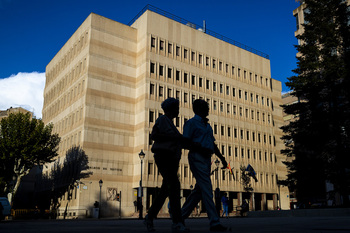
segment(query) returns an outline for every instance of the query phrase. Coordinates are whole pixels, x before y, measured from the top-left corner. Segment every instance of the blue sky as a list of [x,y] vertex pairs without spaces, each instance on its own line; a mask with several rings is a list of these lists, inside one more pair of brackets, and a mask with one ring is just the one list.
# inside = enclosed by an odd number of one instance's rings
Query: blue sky
[[[196,24],[201,25],[204,19],[208,29],[260,51],[269,55],[271,64],[271,77],[282,82],[283,93],[289,90],[283,83],[293,74],[291,70],[296,69],[296,50],[294,46],[297,42],[294,33],[296,29],[296,20],[291,12],[300,5],[294,0],[247,0],[243,1],[233,0],[222,0],[214,1],[210,0],[192,1],[175,0],[177,1],[157,0],[144,1],[138,0],[129,1],[107,0],[0,0],[0,90],[9,89],[6,94],[0,91],[0,110],[15,106],[28,106],[41,111],[40,107],[29,101],[30,98],[14,99],[24,92],[15,84],[20,81],[24,86],[27,81],[30,92],[43,92],[44,82],[39,82],[35,79],[44,78],[45,67],[75,31],[88,16],[92,12],[122,23],[127,24],[148,4],[149,4]],[[41,117],[41,112],[35,114]],[[33,85],[37,85],[35,90]]]

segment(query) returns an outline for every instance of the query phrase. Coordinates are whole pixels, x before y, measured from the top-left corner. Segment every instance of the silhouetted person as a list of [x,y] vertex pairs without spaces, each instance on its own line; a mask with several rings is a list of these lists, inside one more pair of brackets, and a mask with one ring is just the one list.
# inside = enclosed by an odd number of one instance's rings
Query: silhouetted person
[[228,200],[227,193],[224,193],[224,194],[221,199],[222,204],[223,206],[223,210],[222,217],[224,217],[225,212],[226,214],[227,219],[228,217]]
[[215,143],[215,139],[213,135],[213,131],[208,121],[207,117],[209,113],[209,107],[207,102],[198,98],[193,104],[193,109],[195,116],[186,122],[183,128],[183,137],[193,143],[189,147],[188,159],[192,173],[196,180],[196,184],[194,189],[188,197],[182,208],[182,215],[184,219],[188,217],[201,199],[203,202],[207,211],[208,217],[210,221],[210,231],[222,232],[228,230],[228,228],[221,225],[213,199],[212,185],[210,177],[211,171],[211,156],[214,152],[219,157],[223,164],[223,168],[227,168],[227,163],[224,157],[223,157]]
[[159,171],[163,178],[163,182],[158,195],[149,209],[144,221],[148,231],[154,231],[153,222],[163,205],[167,197],[169,196],[173,223],[172,228],[173,231],[182,232],[188,232],[189,230],[184,225],[181,215],[180,192],[180,183],[177,175],[181,156],[181,146],[182,136],[177,129],[172,120],[179,115],[179,100],[172,98],[168,98],[160,105],[166,114],[158,117],[152,130],[151,137],[154,142],[151,150],[154,154],[154,159]]

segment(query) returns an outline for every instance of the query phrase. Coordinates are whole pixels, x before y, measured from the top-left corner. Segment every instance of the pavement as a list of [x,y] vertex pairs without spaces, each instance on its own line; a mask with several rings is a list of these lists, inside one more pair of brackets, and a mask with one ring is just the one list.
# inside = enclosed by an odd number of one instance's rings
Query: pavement
[[[273,233],[277,232],[286,233],[296,232],[301,233],[339,233],[350,232],[350,216],[318,216],[286,217],[282,216],[278,217],[238,217],[222,218],[221,223],[225,226],[231,227],[233,232],[245,233],[256,232]],[[29,233],[54,232],[94,233],[122,233],[147,232],[146,228],[143,224],[143,220],[134,219],[87,219],[65,220],[10,220],[0,222],[0,233]],[[190,228],[190,233],[203,232],[209,232],[209,222],[207,218],[192,218],[186,220],[186,226]],[[155,232],[164,233],[171,232],[171,220],[163,218],[154,220]]]

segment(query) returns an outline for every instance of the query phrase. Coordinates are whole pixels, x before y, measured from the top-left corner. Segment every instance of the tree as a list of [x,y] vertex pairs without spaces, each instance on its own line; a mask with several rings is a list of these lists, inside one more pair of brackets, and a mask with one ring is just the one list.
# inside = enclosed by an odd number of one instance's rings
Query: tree
[[247,171],[245,166],[241,165],[240,167],[241,175],[241,184],[243,185],[243,189],[246,196],[247,199],[248,197],[248,203],[249,203],[251,195],[251,194],[254,190],[251,185],[251,176],[249,175],[249,171]]
[[293,95],[299,99],[298,103],[282,107],[286,113],[297,116],[297,118],[282,129],[285,134],[282,138],[285,142],[287,148],[281,152],[288,156],[294,156],[294,160],[290,162],[285,162],[290,172],[287,181],[290,187],[295,188],[298,200],[307,201],[325,197],[325,181],[327,180],[333,183],[336,191],[342,194],[346,202],[350,189],[350,176],[349,172],[350,164],[349,156],[350,110],[350,98],[349,94],[350,86],[350,27],[349,23],[350,17],[349,8],[343,0],[304,0],[307,8],[304,12],[305,18],[304,33],[297,37],[302,43],[296,46],[299,53],[297,57],[297,68],[293,71],[296,75],[289,78],[286,84],[291,90]]
[[28,174],[33,167],[37,165],[41,165],[48,162],[51,162],[53,158],[57,156],[57,152],[60,138],[57,134],[52,134],[53,125],[49,124],[45,126],[43,121],[40,119],[31,118],[31,114],[15,113],[11,113],[7,118],[3,118],[0,123],[0,181],[1,191],[4,196],[11,192],[12,200],[17,191],[23,177]]
[[60,207],[59,199],[68,192],[68,194],[64,217],[65,218],[69,202],[72,198],[73,192],[77,185],[78,185],[82,182],[80,180],[88,177],[93,173],[85,171],[89,169],[88,162],[88,157],[85,152],[80,146],[74,146],[68,150],[65,156],[63,164],[57,159],[54,163],[52,169],[48,175],[43,175],[40,182],[40,189],[45,192],[41,193],[44,194],[51,203],[51,209],[55,211]]

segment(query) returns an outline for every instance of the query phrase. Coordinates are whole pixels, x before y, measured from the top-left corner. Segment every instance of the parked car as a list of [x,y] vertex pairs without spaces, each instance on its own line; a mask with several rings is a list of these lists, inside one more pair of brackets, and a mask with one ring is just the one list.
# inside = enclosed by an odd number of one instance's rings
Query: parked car
[[1,210],[0,216],[1,220],[5,219],[6,216],[10,216],[11,214],[11,206],[7,198],[5,197],[0,197],[0,212]]

